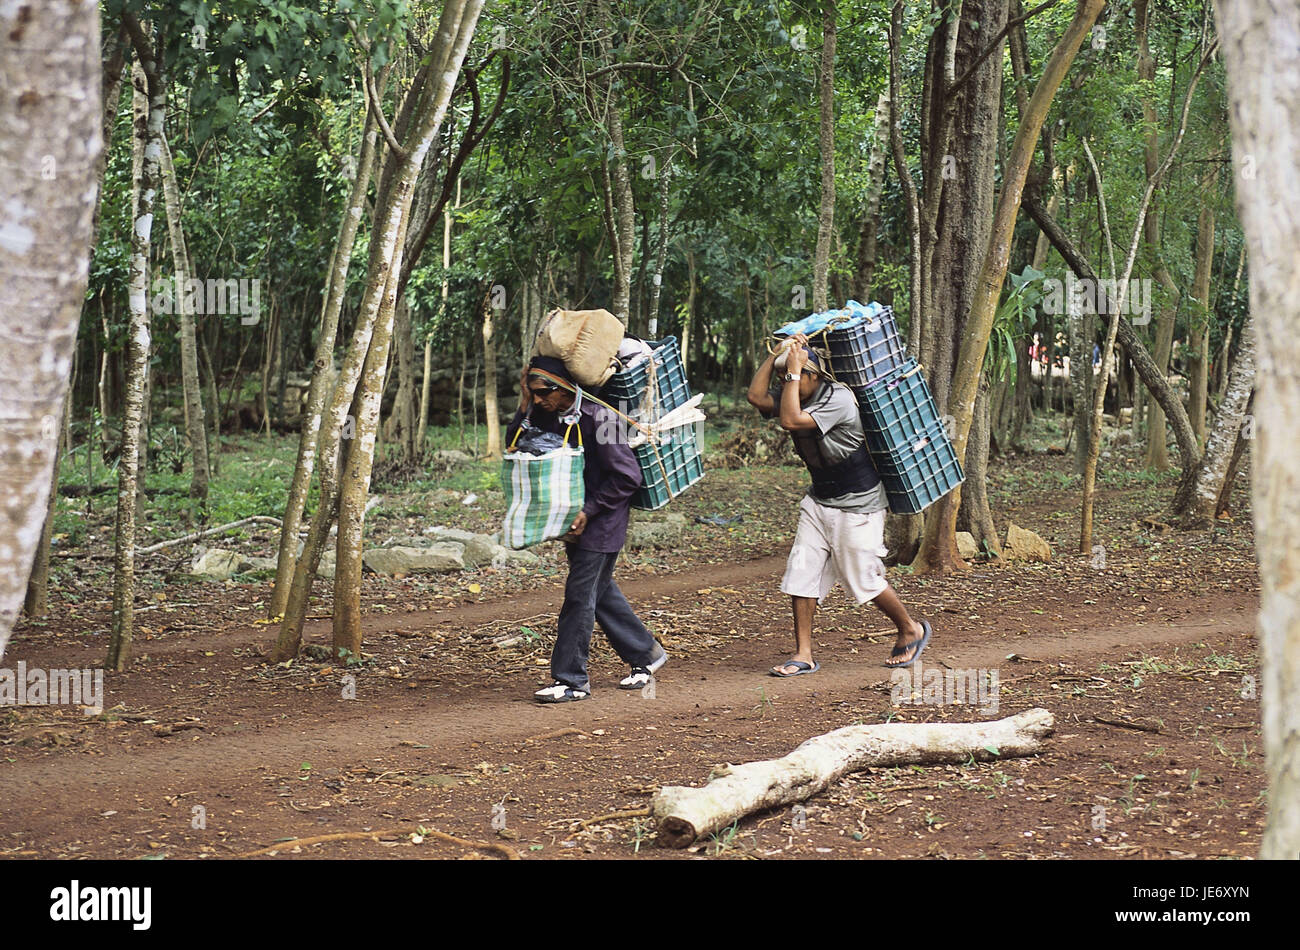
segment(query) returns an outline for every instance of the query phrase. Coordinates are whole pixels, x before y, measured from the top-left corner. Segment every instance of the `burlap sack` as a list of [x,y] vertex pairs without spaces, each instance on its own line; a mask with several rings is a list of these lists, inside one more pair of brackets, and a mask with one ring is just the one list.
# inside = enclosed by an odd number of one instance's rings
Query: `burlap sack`
[[532,355],[541,355],[561,359],[580,386],[591,389],[601,387],[618,368],[616,354],[624,336],[624,327],[614,315],[603,309],[575,311],[555,309],[548,313],[542,323],[533,347]]

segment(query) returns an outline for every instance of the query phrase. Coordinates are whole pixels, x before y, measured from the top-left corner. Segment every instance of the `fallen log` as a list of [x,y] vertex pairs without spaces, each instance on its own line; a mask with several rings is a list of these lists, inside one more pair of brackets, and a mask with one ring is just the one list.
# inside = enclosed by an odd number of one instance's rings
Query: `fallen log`
[[845,727],[807,740],[784,758],[741,764],[719,773],[704,787],[665,786],[659,789],[652,801],[653,816],[658,820],[657,844],[679,849],[754,812],[806,800],[845,775],[868,767],[913,764],[944,764],[1021,757],[1040,752],[1041,740],[1053,732],[1054,716],[1044,709],[1035,708],[1011,717],[989,722],[869,725]]
[[187,534],[183,536],[137,549],[135,555],[145,555],[177,545],[202,539],[212,536],[249,524],[267,524],[276,527],[281,527],[281,520],[271,516],[251,516],[233,522]]

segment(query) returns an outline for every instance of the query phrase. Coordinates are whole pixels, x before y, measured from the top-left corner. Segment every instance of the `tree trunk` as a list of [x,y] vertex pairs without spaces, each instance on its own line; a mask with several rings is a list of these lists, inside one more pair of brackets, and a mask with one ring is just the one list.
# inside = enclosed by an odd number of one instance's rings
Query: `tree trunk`
[[652,287],[646,327],[646,332],[649,339],[658,339],[658,319],[664,271],[669,237],[670,185],[673,168],[673,154],[671,154],[659,171],[659,217],[655,267],[652,277]]
[[393,424],[384,439],[399,442],[400,456],[405,462],[413,462],[416,456],[417,397],[414,375],[415,356],[414,341],[409,309],[404,296],[396,302],[394,324],[390,339],[390,345],[395,342],[397,361],[398,386],[391,411],[390,420]]
[[[975,287],[975,294],[957,358],[948,409],[954,420],[954,446],[958,459],[965,459],[977,392],[987,346],[1008,263],[1013,232],[1022,193],[1038,136],[1055,93],[1106,0],[1080,0],[1076,13],[1049,58],[1022,120],[1003,171],[1003,188],[999,198],[986,252]],[[962,564],[956,550],[955,527],[960,488],[935,504],[935,514],[927,517],[924,538],[913,569],[942,572]]]
[[[140,435],[137,440],[137,459],[136,466],[142,481],[147,478],[147,470],[150,424],[151,390],[151,373],[147,357],[144,371],[141,420],[139,424]],[[148,126],[150,105],[144,68],[137,59],[132,70],[133,110],[133,128]],[[131,219],[133,223],[140,220],[139,197],[143,192],[142,177],[143,173],[145,140],[137,135],[133,140],[132,160],[133,164],[133,183]],[[136,505],[143,508],[145,502],[143,484],[139,484],[137,491]],[[126,372],[130,373],[130,357],[128,348]],[[145,266],[147,276],[151,262],[147,255]],[[155,191],[158,183],[155,177],[154,185]],[[146,287],[150,283],[146,275]],[[146,253],[151,256],[151,248]]]
[[809,739],[783,758],[715,768],[712,779],[703,787],[663,786],[655,794],[651,806],[658,823],[657,844],[682,849],[750,814],[806,800],[848,774],[867,768],[915,764],[927,765],[1012,758],[1037,754],[1054,728],[1054,717],[1044,709],[1036,708],[1008,718],[986,722],[867,725],[849,726]]
[[[1206,440],[1206,410],[1208,394],[1210,327],[1213,318],[1210,296],[1210,284],[1213,261],[1215,216],[1208,199],[1203,201],[1198,218],[1195,258],[1195,272],[1191,294],[1192,300],[1188,350],[1189,404],[1188,414],[1198,443],[1204,447]],[[1209,175],[1203,187],[1202,194],[1207,196],[1216,176]]]
[[890,97],[895,106],[891,109],[890,128],[890,149],[904,198],[907,214],[910,257],[907,351],[914,357],[921,355],[923,323],[928,317],[924,295],[927,286],[925,249],[920,214],[920,198],[908,165],[902,138],[900,108],[896,105],[902,101],[899,68],[903,7],[903,0],[895,0],[891,13],[890,42]]
[[[688,282],[687,313],[682,330],[681,353],[687,376],[691,376],[693,363],[698,366],[698,359],[692,360],[692,336],[695,323],[696,293],[697,288],[696,279],[695,259],[693,250],[688,247],[685,253],[688,271]],[[695,345],[699,347],[699,334],[695,334]]]
[[1257,421],[1252,474],[1257,552],[1260,566],[1261,604],[1259,610],[1262,726],[1269,783],[1269,815],[1259,855],[1265,859],[1295,858],[1300,851],[1300,546],[1295,545],[1300,469],[1295,463],[1295,420],[1300,417],[1300,341],[1294,329],[1300,324],[1300,270],[1295,267],[1295,249],[1300,246],[1300,109],[1294,91],[1300,88],[1300,9],[1292,4],[1259,4],[1222,0],[1215,8],[1226,73],[1236,177],[1236,205],[1247,239],[1251,267],[1250,298],[1259,355],[1255,416]]
[[7,304],[0,313],[5,345],[0,348],[0,401],[6,436],[0,459],[0,482],[5,492],[6,515],[0,528],[0,654],[2,658],[22,601],[53,484],[58,445],[58,433],[86,287],[97,187],[96,171],[101,150],[100,43],[98,6],[69,0],[50,0],[40,4],[0,6],[0,87],[7,91],[0,104],[0,169],[0,208],[6,222],[0,240],[0,281]]
[[[1162,378],[1166,381],[1174,333],[1178,287],[1164,264],[1160,249],[1158,206],[1153,203],[1147,214],[1144,231],[1148,254],[1154,263],[1152,273],[1166,295],[1158,309],[1153,350],[1154,361]],[[1169,468],[1167,448],[1166,414],[1161,400],[1149,406],[1146,464],[1148,468],[1163,472]],[[1150,53],[1148,38],[1149,19],[1148,0],[1135,0],[1135,25],[1138,49],[1138,76],[1145,89],[1153,88],[1156,67]],[[1149,95],[1143,95],[1142,102],[1146,132],[1145,161],[1147,179],[1151,179],[1159,164],[1159,131],[1157,117]]]
[[1198,464],[1185,470],[1171,507],[1181,526],[1188,529],[1209,527],[1215,519],[1219,501],[1243,424],[1255,379],[1255,337],[1249,316],[1242,335],[1237,357],[1233,365],[1226,395],[1219,409],[1202,458]]
[[221,430],[221,416],[218,398],[218,388],[216,374],[206,345],[201,345],[200,350],[207,376],[207,388],[208,392],[207,407],[206,430],[211,439],[208,456],[212,476],[216,478],[220,474]]
[[836,0],[823,0],[823,46],[820,66],[819,83],[820,116],[819,143],[821,162],[821,192],[813,273],[813,310],[819,312],[827,310],[827,281],[834,215],[835,189],[834,88],[833,82],[836,38]]
[[[59,426],[49,496],[45,509],[45,515],[34,557],[23,605],[23,612],[28,618],[44,617],[48,609],[48,589],[51,545],[54,517],[57,509],[59,464],[67,444],[68,428],[66,423]],[[71,402],[72,396],[70,391],[65,398],[65,405]],[[89,453],[89,441],[87,447]]]
[[[1101,380],[1096,385],[1093,397],[1089,444],[1084,474],[1079,553],[1086,555],[1091,552],[1095,481],[1105,397],[1116,337],[1126,309],[1130,279],[1142,237],[1142,228],[1157,186],[1173,160],[1183,140],[1192,98],[1202,71],[1209,60],[1212,50],[1204,56],[1190,80],[1177,131],[1164,162],[1148,176],[1147,185],[1137,212],[1137,220],[1123,270],[1117,281],[1119,299],[1114,306],[1107,305],[1108,323],[1101,356]],[[1109,236],[1108,218],[1100,174],[1093,161],[1093,170],[1097,186],[1103,231]]]
[[[976,291],[974,281],[989,238],[996,193],[998,114],[1002,91],[1001,45],[981,62],[978,58],[1006,20],[1007,0],[969,0],[960,5],[960,20],[948,22],[931,40],[927,73],[929,88],[927,136],[923,149],[924,166],[933,171],[926,185],[922,229],[926,282],[922,292],[928,308],[922,335],[921,360],[927,366],[938,410],[947,419],[951,414],[949,391],[953,376],[953,362]],[[967,471],[969,499],[964,506],[973,531],[987,532],[991,546],[997,547],[985,489],[972,483],[984,478],[990,434],[986,404],[978,431],[979,443]],[[926,524],[940,513],[940,506],[931,507],[923,516]],[[969,77],[954,91],[957,75]]]
[[[1230,319],[1225,332],[1222,348],[1219,358],[1216,362],[1216,403],[1221,403],[1225,394],[1228,376],[1228,365],[1233,335],[1233,326]],[[1234,300],[1239,290],[1245,263],[1245,245],[1243,241],[1233,285]]]
[[1081,475],[1086,467],[1086,457],[1090,424],[1089,409],[1090,379],[1092,372],[1091,347],[1086,344],[1084,328],[1085,318],[1076,305],[1067,304],[1067,327],[1068,331],[1073,428],[1075,435],[1074,469],[1076,475]]
[[494,337],[494,317],[491,298],[489,294],[484,297],[482,330],[484,363],[484,398],[487,445],[485,458],[490,461],[499,461],[502,456],[500,415],[498,406],[496,344]]
[[133,629],[134,563],[139,458],[151,338],[148,302],[149,284],[149,257],[156,190],[159,179],[166,90],[161,52],[164,47],[161,39],[151,48],[151,37],[136,23],[131,35],[145,74],[148,102],[147,123],[135,127],[134,133],[142,147],[143,159],[132,230],[129,295],[130,329],[115,528],[113,617],[106,667],[120,672],[129,665]]
[[263,351],[260,363],[258,403],[261,416],[261,427],[266,436],[270,436],[270,404],[269,395],[272,367],[275,356],[275,342],[277,334],[277,328],[281,320],[281,314],[277,296],[272,295],[269,319],[263,322]]
[[[367,107],[356,174],[342,217],[326,282],[320,325],[306,407],[302,419],[296,465],[282,522],[274,589],[267,610],[269,619],[284,617],[299,551],[299,536],[304,508],[317,458],[317,446],[323,411],[330,387],[334,383],[333,354],[351,256],[362,215],[374,161],[378,127]],[[383,81],[376,84],[382,91]]]
[[1032,367],[1029,352],[1030,336],[1027,332],[1016,341],[1017,374],[1014,386],[1014,395],[1009,434],[1009,444],[1018,448],[1021,440],[1025,425],[1033,419],[1031,399],[1032,379]]
[[333,583],[334,607],[332,615],[334,657],[341,663],[361,658],[361,634],[360,595],[365,513],[386,370],[397,305],[391,298],[396,289],[396,274],[393,270],[389,275],[376,328],[372,337],[355,397],[356,437],[349,442],[339,490],[335,574]]
[[[623,130],[617,71],[610,71],[601,83],[597,94],[602,97],[603,121],[612,149],[613,171],[611,176],[608,162],[602,151],[602,167],[606,198],[607,230],[614,256],[614,286],[610,309],[625,327],[629,324],[635,235],[635,210]],[[597,10],[600,32],[599,46],[601,63],[611,65],[614,61],[610,39],[615,27],[608,0],[599,0]]]
[[977,544],[983,541],[998,558],[1002,556],[1001,547],[988,503],[986,479],[990,440],[990,402],[987,381],[983,381],[978,396],[972,427],[972,439],[965,466],[966,478],[960,504],[959,519],[964,521]]
[[[431,394],[433,345],[431,338],[426,337],[424,348],[424,373],[422,383],[417,439],[416,443],[417,449],[422,452],[427,436]],[[443,219],[443,236],[444,240],[442,261],[445,275],[450,266],[452,211],[459,208],[460,202],[461,185],[459,177],[456,183],[456,196],[454,205],[450,202],[444,204]],[[444,311],[449,297],[449,281],[445,276],[441,286],[441,295]]]
[[[1252,440],[1245,438],[1243,434],[1239,432],[1236,441],[1215,509],[1215,518],[1229,517],[1233,490],[1238,474],[1240,465]],[[1247,414],[1249,414],[1254,397],[1247,405]]]
[[880,222],[880,208],[884,185],[889,144],[889,130],[891,118],[891,104],[888,89],[878,95],[867,172],[867,190],[858,232],[858,241],[852,291],[853,298],[864,303],[871,299],[874,274],[877,256],[877,234]]
[[[277,643],[271,654],[272,662],[281,662],[297,655],[310,590],[328,530],[339,503],[338,453],[341,440],[356,431],[360,420],[347,418],[365,367],[374,363],[367,358],[376,332],[385,347],[379,373],[386,361],[386,344],[382,335],[393,308],[397,282],[392,273],[400,268],[407,220],[415,184],[426,156],[440,128],[484,0],[448,0],[440,20],[430,62],[433,87],[422,91],[414,87],[406,93],[419,99],[401,154],[391,152],[379,189],[366,285],[352,341],[335,386],[328,415],[322,420],[318,443],[320,447],[320,504],[312,519],[306,544],[297,563]],[[360,642],[359,626],[353,629],[356,616],[343,613],[359,600],[359,561],[354,568],[338,562],[335,569],[356,580],[349,588],[335,584],[335,616],[348,616],[348,624],[335,623],[335,642]],[[373,441],[352,445],[352,452],[373,457]],[[349,459],[350,471],[366,474],[369,465]]]
[[175,276],[182,291],[179,302],[180,346],[185,425],[192,458],[190,496],[206,504],[210,476],[202,395],[199,374],[194,314],[187,304],[192,299],[184,290],[194,275],[183,227],[181,201],[169,146],[164,135],[161,153],[161,173]]

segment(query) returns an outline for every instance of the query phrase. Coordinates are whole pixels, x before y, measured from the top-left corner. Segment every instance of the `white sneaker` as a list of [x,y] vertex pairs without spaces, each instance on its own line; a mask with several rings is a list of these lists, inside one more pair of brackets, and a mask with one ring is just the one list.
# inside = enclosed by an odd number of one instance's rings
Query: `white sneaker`
[[620,681],[619,688],[629,690],[642,688],[649,684],[655,672],[661,668],[668,660],[667,652],[661,652],[660,656],[645,667],[633,667],[629,675]]
[[539,690],[534,693],[535,700],[544,703],[558,703],[584,700],[589,697],[589,693],[568,686],[562,683],[557,682],[550,686]]

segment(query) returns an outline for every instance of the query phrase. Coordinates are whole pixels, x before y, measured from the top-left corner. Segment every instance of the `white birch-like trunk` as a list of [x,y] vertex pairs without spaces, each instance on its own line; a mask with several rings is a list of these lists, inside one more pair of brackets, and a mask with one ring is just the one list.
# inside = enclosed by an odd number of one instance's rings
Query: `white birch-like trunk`
[[1225,395],[1216,414],[1214,424],[1207,438],[1206,450],[1198,465],[1188,471],[1181,482],[1172,507],[1183,528],[1204,528],[1212,524],[1247,411],[1254,384],[1256,367],[1255,337],[1252,317],[1248,315],[1236,359],[1232,366]]
[[102,144],[100,37],[97,5],[66,0],[49,0],[39,4],[0,4],[0,169],[0,256],[0,424],[0,485],[5,499],[0,524],[0,658],[23,600],[51,489],[63,406],[88,275],[91,228],[98,189],[97,167]]
[[827,286],[834,213],[835,187],[834,92],[833,80],[836,38],[836,0],[823,0],[823,43],[819,80],[820,116],[819,141],[821,164],[821,192],[813,274],[813,310],[819,312],[827,310]]
[[1300,857],[1300,547],[1295,541],[1300,525],[1300,468],[1295,461],[1295,420],[1300,417],[1300,336],[1300,268],[1295,267],[1295,251],[1300,245],[1300,7],[1292,3],[1249,3],[1242,0],[1220,0],[1215,9],[1226,73],[1233,148],[1237,210],[1245,231],[1251,267],[1249,289],[1257,343],[1254,462],[1252,466],[1253,510],[1261,583],[1259,626],[1262,683],[1259,690],[1268,779],[1269,814],[1260,854],[1265,860]]
[[146,43],[136,49],[146,74],[148,102],[147,123],[134,134],[143,137],[144,146],[138,196],[132,230],[129,293],[130,326],[115,528],[113,616],[106,667],[120,671],[129,665],[133,627],[134,567],[139,462],[151,336],[149,306],[149,258],[156,191],[159,180],[165,106],[165,85],[160,64],[153,56]]
[[[348,418],[381,312],[397,289],[387,278],[399,266],[404,243],[404,230],[418,174],[443,120],[484,0],[448,0],[441,17],[432,55],[437,66],[430,80],[437,85],[423,97],[423,106],[413,119],[404,156],[393,156],[394,172],[380,179],[388,182],[376,211],[365,294],[359,308],[356,329],[333,392],[328,413],[322,419],[318,438],[320,469],[320,504],[312,519],[307,540],[296,565],[277,643],[270,656],[275,663],[297,656],[311,583],[317,569],[324,541],[338,505],[338,453],[341,440],[358,432],[358,420]],[[359,600],[359,568],[354,572],[358,582],[350,592],[335,587],[336,614],[339,610],[338,597]],[[335,574],[352,568],[338,563]],[[356,445],[352,451],[366,451],[366,446]],[[336,623],[335,641],[342,636]]]
[[[346,466],[340,480],[334,585],[333,644],[336,658],[343,662],[361,656],[361,624],[359,594],[361,578],[365,509],[371,475],[387,366],[396,317],[396,268],[392,268],[384,288],[379,317],[365,361],[356,400],[357,414],[356,437],[348,449]],[[398,226],[399,239],[395,260],[400,260],[403,226]]]
[[[199,372],[194,314],[187,305],[191,296],[183,291],[177,302],[179,309],[180,343],[185,424],[192,455],[191,497],[207,501],[209,474],[206,430]],[[175,275],[181,288],[189,287],[187,281],[194,276],[183,228],[181,201],[169,146],[164,135],[161,153],[161,172]]]
[[275,584],[267,610],[270,619],[284,616],[299,552],[299,536],[305,504],[316,463],[318,438],[325,401],[334,382],[333,354],[351,257],[362,215],[374,161],[378,129],[367,107],[354,181],[343,213],[327,279],[320,327],[306,409],[303,415],[296,463],[288,500],[282,521]]
[[500,420],[497,387],[497,375],[496,342],[494,338],[494,315],[491,298],[485,298],[483,313],[482,334],[485,370],[484,401],[487,444],[485,458],[490,461],[500,460],[502,456]]

